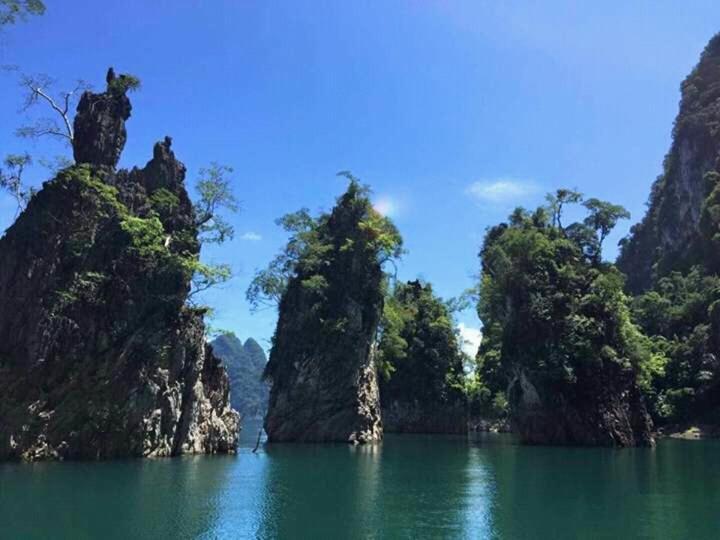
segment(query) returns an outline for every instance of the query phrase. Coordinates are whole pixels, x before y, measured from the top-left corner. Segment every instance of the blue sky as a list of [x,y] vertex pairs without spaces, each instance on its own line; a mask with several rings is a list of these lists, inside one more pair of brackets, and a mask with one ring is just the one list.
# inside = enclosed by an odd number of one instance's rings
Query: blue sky
[[[444,297],[455,296],[471,285],[478,270],[477,252],[485,228],[502,220],[515,205],[536,206],[546,192],[564,185],[627,206],[634,219],[620,225],[606,244],[606,257],[615,258],[617,241],[642,214],[652,180],[660,173],[679,99],[679,84],[696,62],[704,45],[718,29],[720,3],[711,1],[559,2],[338,2],[140,1],[47,0],[47,14],[6,30],[0,39],[0,62],[56,76],[62,89],[80,77],[102,89],[107,66],[140,76],[144,88],[132,96],[134,108],[121,166],[142,165],[150,158],[153,142],[172,134],[177,157],[187,165],[191,185],[201,167],[212,161],[234,166],[234,185],[243,210],[232,218],[238,232],[234,241],[203,253],[207,260],[229,262],[237,275],[229,285],[205,297],[218,310],[214,325],[266,343],[274,331],[275,313],[271,310],[252,315],[243,295],[255,269],[264,266],[283,244],[286,236],[273,224],[276,217],[299,208],[329,209],[345,185],[334,173],[347,168],[373,187],[376,204],[393,218],[403,234],[408,253],[398,267],[401,279],[427,278]],[[0,154],[25,150],[39,156],[68,152],[58,143],[19,141],[12,133],[23,121],[20,91],[9,75],[0,75]],[[10,224],[15,210],[7,197],[0,197],[0,231]],[[458,317],[466,329],[480,328],[471,309]],[[29,176],[36,185],[46,179],[47,172],[38,166]]]

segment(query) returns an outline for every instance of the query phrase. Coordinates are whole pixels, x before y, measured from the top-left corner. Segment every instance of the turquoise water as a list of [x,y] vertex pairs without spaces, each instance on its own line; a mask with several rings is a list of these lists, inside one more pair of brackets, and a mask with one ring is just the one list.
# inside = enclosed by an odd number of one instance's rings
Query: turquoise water
[[720,441],[661,441],[656,449],[627,450],[525,447],[514,444],[510,436],[497,435],[472,438],[433,436],[388,436],[382,445],[354,448],[341,445],[266,445],[259,454],[251,454],[257,431],[248,425],[238,456],[81,463],[0,464],[0,538],[121,538],[126,539],[201,538],[453,538],[551,539],[576,538],[720,539]]

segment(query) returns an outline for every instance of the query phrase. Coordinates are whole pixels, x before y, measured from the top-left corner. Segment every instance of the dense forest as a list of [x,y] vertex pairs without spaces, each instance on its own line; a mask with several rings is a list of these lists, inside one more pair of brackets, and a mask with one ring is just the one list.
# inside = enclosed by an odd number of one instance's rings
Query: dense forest
[[[657,429],[720,422],[720,34],[709,42],[696,67],[682,84],[680,106],[662,175],[652,184],[647,213],[622,242],[617,264],[603,258],[603,245],[619,221],[631,218],[625,207],[563,188],[547,195],[546,204],[531,210],[517,207],[504,222],[488,228],[479,251],[480,272],[477,286],[453,299],[439,299],[429,281],[399,281],[395,262],[404,254],[402,236],[395,224],[372,205],[370,188],[346,170],[339,174],[347,183],[332,209],[314,216],[305,208],[277,220],[289,238],[280,253],[255,275],[245,296],[254,307],[273,306],[279,315],[268,360],[254,339],[242,343],[231,333],[211,339],[205,321],[211,309],[199,302],[200,294],[231,277],[227,264],[206,264],[201,257],[202,245],[225,242],[234,232],[222,213],[238,210],[229,167],[214,163],[201,171],[193,198],[186,189],[184,165],[175,158],[170,136],[155,144],[152,158],[143,168],[117,169],[132,109],[129,94],[140,89],[140,78],[108,69],[104,92],[66,93],[60,107],[47,93],[49,79],[21,76],[30,105],[48,105],[56,117],[50,124],[25,126],[18,134],[32,138],[50,135],[66,139],[73,154],[39,190],[28,186],[22,174],[32,161],[30,154],[5,156],[0,185],[17,203],[17,218],[0,239],[0,381],[5,397],[0,407],[0,458],[32,460],[232,452],[237,444],[239,415],[264,418],[269,441],[376,442],[387,432],[465,433],[469,425],[506,424],[526,443],[620,446],[652,445]],[[484,338],[474,359],[463,354],[454,312],[475,300]],[[0,2],[0,25],[43,13],[42,2]],[[583,219],[568,224],[566,211],[572,204],[584,210]]]

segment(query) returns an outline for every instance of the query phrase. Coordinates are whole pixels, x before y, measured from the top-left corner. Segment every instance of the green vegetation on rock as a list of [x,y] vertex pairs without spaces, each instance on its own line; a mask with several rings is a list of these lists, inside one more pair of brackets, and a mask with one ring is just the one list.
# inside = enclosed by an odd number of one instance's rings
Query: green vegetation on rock
[[383,304],[384,263],[400,255],[402,242],[396,227],[372,207],[367,189],[348,173],[343,173],[349,180],[348,187],[331,212],[313,219],[304,211],[284,217],[281,224],[292,232],[285,251],[272,262],[268,269],[259,273],[248,291],[249,298],[257,303],[279,297],[279,318],[265,374],[273,383],[265,426],[270,440],[297,440],[371,442],[382,437],[375,364],[372,353]]
[[698,422],[720,423],[720,415],[720,186],[719,155],[720,141],[720,33],[710,40],[697,65],[682,84],[680,108],[673,131],[673,142],[664,162],[664,172],[653,185],[648,204],[648,212],[622,243],[617,265],[628,275],[628,290],[636,295],[632,303],[632,315],[650,339],[653,362],[644,386],[654,419],[658,424]]
[[461,433],[467,429],[467,416],[462,353],[460,349],[453,319],[446,304],[435,295],[430,284],[413,281],[406,283],[398,283],[391,294],[386,298],[381,325],[381,336],[378,348],[378,367],[381,373],[380,390],[384,427],[386,431],[442,432]]
[[586,202],[589,214],[585,221],[562,226],[562,205],[581,202],[581,196],[569,190],[559,190],[550,199],[550,207],[540,207],[532,213],[518,209],[503,223],[488,230],[481,252],[482,268],[478,313],[483,323],[484,335],[478,358],[481,388],[479,394],[486,410],[497,413],[503,390],[507,388],[510,413],[515,428],[523,439],[532,442],[633,445],[649,443],[650,433],[644,409],[638,395],[637,378],[650,358],[644,337],[630,319],[628,300],[623,291],[623,275],[612,265],[601,261],[600,244],[618,218],[626,215],[626,210],[592,198]]

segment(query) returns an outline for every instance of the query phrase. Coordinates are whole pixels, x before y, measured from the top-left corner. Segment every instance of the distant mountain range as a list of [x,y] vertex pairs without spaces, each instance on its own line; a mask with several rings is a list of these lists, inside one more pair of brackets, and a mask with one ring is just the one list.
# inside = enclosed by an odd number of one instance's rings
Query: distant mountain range
[[262,418],[266,412],[270,385],[261,379],[267,360],[266,354],[260,345],[252,338],[248,338],[244,344],[232,332],[221,335],[211,342],[214,352],[222,361],[229,375],[232,407],[242,414],[242,418]]

